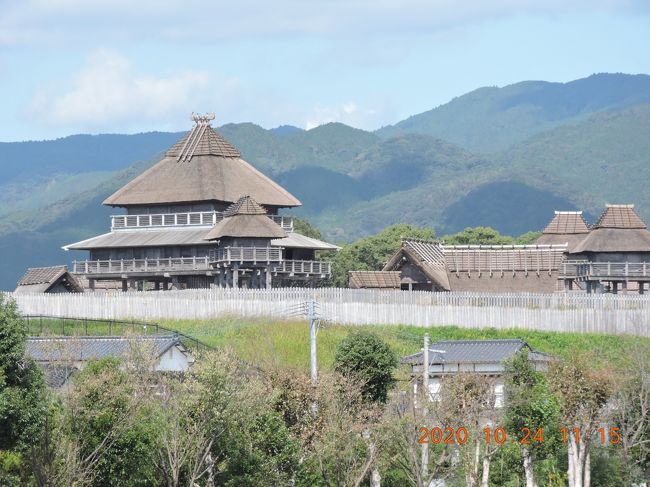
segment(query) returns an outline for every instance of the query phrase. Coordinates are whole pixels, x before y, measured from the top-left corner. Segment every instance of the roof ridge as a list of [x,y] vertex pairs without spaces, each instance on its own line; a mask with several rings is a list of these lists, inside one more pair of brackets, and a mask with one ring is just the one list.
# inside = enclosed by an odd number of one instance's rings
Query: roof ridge
[[215,117],[214,113],[203,115],[192,114],[191,118],[195,123],[191,130],[166,153],[167,156],[176,157],[177,162],[186,162],[191,160],[194,156],[205,155],[211,155],[230,158],[237,158],[241,157],[241,153],[211,126],[211,122]]
[[607,228],[630,229],[647,229],[647,225],[636,212],[634,204],[607,204],[605,209],[592,229]]

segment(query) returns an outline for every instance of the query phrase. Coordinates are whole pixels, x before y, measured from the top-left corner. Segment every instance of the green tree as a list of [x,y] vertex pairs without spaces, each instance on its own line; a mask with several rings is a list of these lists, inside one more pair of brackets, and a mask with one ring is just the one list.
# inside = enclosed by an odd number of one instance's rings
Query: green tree
[[[505,410],[504,426],[510,435],[517,440],[523,462],[523,468],[526,487],[532,487],[536,486],[534,462],[548,453],[556,451],[560,445],[555,434],[559,429],[559,403],[555,397],[550,391],[545,377],[542,373],[535,370],[534,364],[529,358],[527,349],[525,349],[506,362],[504,375],[505,385],[504,392],[507,399]],[[543,442],[530,441],[528,445],[521,443],[525,429],[529,429],[531,438],[541,429],[543,436]]]
[[393,369],[398,365],[398,358],[392,349],[375,334],[367,331],[358,331],[350,334],[341,343],[336,351],[334,367],[336,371],[359,382],[363,398],[370,401],[386,402],[388,391],[394,382]]
[[322,232],[311,224],[308,220],[300,218],[293,217],[293,221],[294,231],[303,235],[320,240],[324,239]]
[[515,238],[515,244],[527,245],[534,244],[537,240],[542,234],[541,232],[537,231],[529,231]]
[[34,362],[25,356],[27,332],[26,324],[18,313],[15,302],[7,299],[0,292],[0,450],[25,450],[38,435],[42,427],[45,408],[45,384],[42,372]]
[[458,233],[444,236],[442,239],[445,244],[452,245],[506,245],[515,243],[515,239],[512,237],[500,234],[498,231],[490,227],[482,227],[469,227]]
[[76,485],[109,486],[115,485],[134,486],[152,485],[155,477],[153,456],[157,433],[156,416],[150,407],[151,388],[147,383],[146,371],[135,369],[131,363],[112,358],[91,361],[74,379],[74,386],[63,399],[63,409],[58,430],[59,459],[56,463],[66,471],[56,473],[67,480],[61,484]]
[[348,285],[348,275],[350,270],[380,270],[395,251],[400,247],[401,239],[408,238],[433,239],[436,233],[431,229],[414,227],[410,225],[398,224],[386,228],[377,235],[362,239],[345,246],[336,256],[333,263],[332,278],[334,285],[344,287]]

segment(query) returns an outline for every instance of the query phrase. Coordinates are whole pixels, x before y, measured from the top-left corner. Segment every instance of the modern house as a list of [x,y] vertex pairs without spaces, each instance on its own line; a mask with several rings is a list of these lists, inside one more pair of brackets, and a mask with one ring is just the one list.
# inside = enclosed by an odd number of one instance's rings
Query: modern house
[[[432,399],[436,398],[439,393],[445,377],[461,373],[477,373],[492,378],[494,386],[495,407],[502,407],[504,399],[504,383],[502,377],[504,370],[504,361],[512,359],[515,355],[525,349],[528,351],[528,358],[534,365],[536,370],[545,371],[553,358],[549,355],[533,350],[525,341],[518,339],[505,339],[501,340],[443,340],[429,345],[429,393]],[[422,377],[424,373],[424,352],[402,357],[401,363],[410,365],[411,377]],[[414,381],[414,387],[417,387],[418,381]]]
[[88,260],[74,261],[73,274],[82,277],[90,290],[96,289],[96,282],[120,282],[122,290],[206,288],[220,286],[249,287],[266,287],[297,284],[315,285],[331,276],[331,263],[315,260],[315,252],[319,250],[339,250],[337,246],[294,232],[292,217],[278,214],[279,209],[301,206],[301,202],[283,188],[242,159],[240,152],[213,129],[210,124],[215,115],[193,117],[195,124],[191,131],[169,150],[163,159],[107,198],[103,204],[124,209],[127,213],[112,216],[110,232],[65,246],[64,250],[82,250],[90,252]]
[[83,288],[80,282],[69,273],[66,266],[53,266],[55,267],[29,268],[25,274],[19,281],[14,293],[72,293],[83,292]]
[[154,370],[164,372],[184,372],[194,363],[194,359],[190,352],[181,342],[177,335],[158,335],[156,336],[125,336],[38,337],[29,337],[27,341],[26,354],[45,369],[48,386],[55,388],[65,387],[74,373],[83,369],[89,360],[110,357],[124,359],[128,358],[131,353],[143,351],[151,357]]
[[557,211],[534,245],[446,245],[440,241],[407,239],[403,240],[400,247],[390,258],[382,270],[373,275],[372,281],[359,279],[354,271],[350,277],[350,287],[393,289],[395,273],[399,273],[399,287],[404,290],[503,293],[517,292],[550,293],[561,291],[591,292],[626,292],[634,290],[644,295],[650,281],[650,231],[631,205],[608,205],[597,223],[590,228],[579,211]]

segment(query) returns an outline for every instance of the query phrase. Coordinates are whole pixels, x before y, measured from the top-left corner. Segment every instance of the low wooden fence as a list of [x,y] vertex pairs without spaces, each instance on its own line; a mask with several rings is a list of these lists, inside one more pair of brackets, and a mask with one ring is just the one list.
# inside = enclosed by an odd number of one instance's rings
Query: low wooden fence
[[60,294],[10,294],[17,302],[22,313],[86,318],[155,320],[160,319],[210,319],[226,314],[294,319],[290,311],[311,298],[317,301],[323,317],[336,323],[356,325],[375,324],[402,324],[418,326],[454,325],[464,327],[516,328],[572,332],[585,332],[650,336],[650,297],[637,295],[533,294],[483,294],[382,291],[327,288],[319,289],[285,288],[281,289],[224,289],[114,293]]

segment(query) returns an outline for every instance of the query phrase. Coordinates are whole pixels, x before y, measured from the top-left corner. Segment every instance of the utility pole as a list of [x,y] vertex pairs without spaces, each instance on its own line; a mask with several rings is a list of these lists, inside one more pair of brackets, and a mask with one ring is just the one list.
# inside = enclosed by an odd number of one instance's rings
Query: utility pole
[[[429,399],[429,335],[425,333],[424,337],[423,360],[423,375],[422,379],[423,393],[423,416],[426,422],[426,420],[428,413],[427,403]],[[424,442],[422,445],[421,461],[422,473],[422,481],[427,483],[428,473],[428,463],[429,459],[428,450],[428,442]],[[428,427],[430,425],[424,425]]]
[[314,299],[307,302],[307,312],[310,325],[310,368],[312,385],[316,387],[318,378],[317,363],[317,354],[316,341],[317,327],[316,304]]

